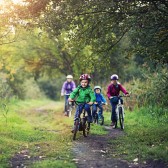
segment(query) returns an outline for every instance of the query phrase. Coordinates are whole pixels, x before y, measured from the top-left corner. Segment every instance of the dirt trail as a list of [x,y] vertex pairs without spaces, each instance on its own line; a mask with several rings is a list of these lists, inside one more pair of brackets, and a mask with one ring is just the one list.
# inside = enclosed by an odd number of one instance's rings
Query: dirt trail
[[[137,163],[130,163],[126,161],[121,158],[115,158],[114,155],[115,152],[113,147],[112,146],[109,141],[120,136],[124,136],[124,132],[122,130],[118,129],[112,129],[112,128],[108,126],[104,126],[108,133],[107,135],[96,135],[90,134],[87,138],[83,137],[83,136],[79,139],[73,142],[73,145],[72,152],[74,156],[73,160],[76,164],[78,168],[168,168],[164,163],[156,161],[149,161],[145,164],[138,165]],[[36,161],[40,161],[46,158],[34,157],[29,157],[29,152],[27,149],[19,152],[12,158],[11,159],[10,164],[12,168],[22,168],[26,167]],[[36,112],[42,112],[42,114],[45,114],[47,110],[53,109],[53,107],[50,103],[50,105],[45,106],[35,109]],[[31,109],[30,113],[35,110]]]
[[124,134],[123,131],[122,131],[118,129],[112,129],[111,127],[107,127],[106,125],[105,130],[106,128],[109,132],[108,135],[104,135],[100,136],[96,135],[91,135],[91,134],[86,138],[83,137],[76,141],[74,143],[73,151],[75,156],[74,160],[76,163],[78,168],[86,168],[84,167],[91,168],[126,168],[133,167],[131,168],[136,168],[139,166],[134,165],[120,159],[117,159],[112,156],[113,151],[109,150],[110,149],[112,148],[109,148],[109,141],[110,139],[115,138]]
[[127,168],[168,168],[166,167],[168,166],[161,162],[157,161],[148,161],[146,164],[130,163],[124,160],[115,158],[113,157],[114,151],[114,150],[109,142],[109,140],[113,139],[120,136],[124,135],[123,131],[119,129],[114,129],[110,127],[105,126],[105,129],[107,129],[109,133],[106,135],[99,136],[97,135],[90,135],[86,138],[82,137],[74,142],[73,151],[74,155],[74,159],[73,159],[76,163],[78,168]]

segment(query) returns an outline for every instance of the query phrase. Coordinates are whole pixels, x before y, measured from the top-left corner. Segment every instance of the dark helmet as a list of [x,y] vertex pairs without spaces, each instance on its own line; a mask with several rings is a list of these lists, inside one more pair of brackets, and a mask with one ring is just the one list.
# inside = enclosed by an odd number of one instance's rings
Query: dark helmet
[[119,80],[118,75],[114,74],[111,76],[111,80],[118,80],[118,78]]
[[86,74],[82,74],[79,79],[81,80],[79,81],[84,80],[88,80],[90,83],[91,79],[90,75]]

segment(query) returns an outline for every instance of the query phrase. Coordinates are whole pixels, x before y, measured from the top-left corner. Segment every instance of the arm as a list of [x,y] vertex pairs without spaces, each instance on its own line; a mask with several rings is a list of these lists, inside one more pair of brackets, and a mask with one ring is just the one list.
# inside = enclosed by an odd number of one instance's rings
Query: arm
[[101,94],[102,99],[101,97],[101,99],[103,103],[106,103],[106,101],[105,97]]
[[96,102],[96,98],[95,94],[91,89],[90,94],[90,98],[91,98],[89,103],[87,104],[94,104],[92,103]]
[[61,93],[62,97],[63,96],[65,92],[65,88],[66,82],[64,82],[62,86]]
[[128,95],[129,94],[127,90],[120,84],[120,90],[126,95]]
[[79,88],[78,87],[74,89],[73,92],[70,93],[69,99],[73,100],[73,99],[77,98],[76,97],[79,93]]
[[107,89],[107,96],[110,100],[111,95],[112,97],[110,90],[110,84]]

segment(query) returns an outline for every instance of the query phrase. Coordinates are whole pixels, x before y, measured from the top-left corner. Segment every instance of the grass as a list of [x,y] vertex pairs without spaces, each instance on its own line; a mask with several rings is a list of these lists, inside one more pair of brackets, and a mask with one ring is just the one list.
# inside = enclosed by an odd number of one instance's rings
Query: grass
[[[19,152],[28,151],[27,155],[31,158],[38,158],[35,162],[31,162],[25,166],[34,168],[55,167],[75,168],[76,166],[72,160],[73,156],[71,152],[72,146],[72,136],[70,132],[71,128],[72,128],[73,118],[67,118],[62,115],[63,107],[63,102],[55,102],[47,100],[30,100],[22,101],[12,100],[9,106],[9,110],[7,114],[7,124],[6,119],[3,115],[3,111],[1,111],[0,116],[0,168],[10,167],[10,159]],[[120,157],[132,161],[136,158],[138,158],[138,162],[142,162],[148,159],[153,159],[162,160],[168,163],[168,140],[167,110],[150,106],[149,108],[144,108],[138,109],[133,112],[126,112],[125,121],[125,136],[121,136],[116,139],[111,140],[111,147],[113,150],[113,156]],[[107,133],[103,126],[91,124],[91,134],[102,135],[106,135]],[[104,112],[105,122],[105,126],[110,124],[110,112]],[[160,117],[157,117],[159,113]]]
[[[138,109],[133,112],[126,112],[125,125],[125,136],[120,137],[115,140],[116,141],[111,141],[111,144],[115,146],[115,152],[114,154],[115,156],[124,158],[130,161],[133,161],[136,157],[140,163],[141,162],[152,159],[153,160],[161,160],[167,162],[168,162],[168,127],[167,123],[168,119],[166,115],[162,115],[158,116],[157,113],[158,109],[157,108],[153,108],[149,107],[151,108],[144,108]],[[153,109],[152,111],[150,110]]]
[[13,100],[9,106],[9,110],[7,116],[7,124],[6,119],[1,112],[0,115],[0,163],[0,167],[9,167],[9,161],[16,153],[27,150],[30,158],[46,158],[40,160],[40,162],[31,163],[26,167],[55,167],[56,164],[58,168],[61,163],[65,167],[75,167],[75,165],[72,161],[71,149],[72,145],[72,140],[70,131],[73,119],[66,118],[62,116],[62,112],[63,102],[54,102],[47,100],[33,100],[19,101]]

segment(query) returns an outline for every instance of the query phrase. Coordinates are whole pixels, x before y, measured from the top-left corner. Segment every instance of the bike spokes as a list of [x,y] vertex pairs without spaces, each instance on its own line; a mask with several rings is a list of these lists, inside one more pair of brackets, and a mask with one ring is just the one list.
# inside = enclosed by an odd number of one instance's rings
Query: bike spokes
[[124,117],[122,108],[119,108],[119,120],[121,128],[122,129],[124,129]]
[[76,120],[74,124],[73,136],[73,140],[77,139],[76,138],[76,135],[79,128],[79,120]]
[[85,118],[82,120],[83,132],[83,136],[86,137],[88,136],[90,128],[90,124],[91,123],[87,122],[87,118]]

